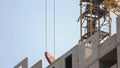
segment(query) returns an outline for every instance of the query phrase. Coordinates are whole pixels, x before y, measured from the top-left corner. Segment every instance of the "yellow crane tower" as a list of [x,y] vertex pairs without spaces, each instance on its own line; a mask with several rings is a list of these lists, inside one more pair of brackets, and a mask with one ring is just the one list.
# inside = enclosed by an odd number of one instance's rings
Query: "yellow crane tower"
[[80,35],[81,39],[80,37],[80,42],[83,42],[84,41],[91,36],[96,32],[99,32],[99,37],[100,43],[104,41],[109,38],[110,38],[111,34],[111,21],[110,12],[111,10],[114,14],[119,15],[120,15],[120,1],[118,0],[80,0],[80,18],[79,16],[80,22]]

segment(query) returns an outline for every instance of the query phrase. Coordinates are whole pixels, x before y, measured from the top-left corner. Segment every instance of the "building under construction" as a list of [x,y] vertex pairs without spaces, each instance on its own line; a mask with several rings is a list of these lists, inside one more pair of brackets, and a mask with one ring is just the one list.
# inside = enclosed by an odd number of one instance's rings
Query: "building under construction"
[[[80,15],[78,20],[80,23],[80,39],[77,45],[76,45],[70,50],[66,53],[57,59],[54,59],[54,57],[50,55],[50,54],[46,52],[45,54],[46,58],[50,64],[46,67],[49,68],[120,68],[120,4],[118,0],[80,0]],[[112,17],[110,16],[110,12],[112,12],[117,16],[116,21],[116,34],[112,35],[111,32],[111,22]],[[26,57],[25,59],[15,66],[14,68],[28,68],[28,60]],[[40,61],[33,66],[30,68],[42,68],[42,61]]]

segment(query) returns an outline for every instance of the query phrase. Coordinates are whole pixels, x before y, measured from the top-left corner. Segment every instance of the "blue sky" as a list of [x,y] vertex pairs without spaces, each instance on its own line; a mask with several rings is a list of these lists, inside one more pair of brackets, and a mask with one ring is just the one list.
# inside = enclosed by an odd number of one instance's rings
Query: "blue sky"
[[[0,68],[13,68],[13,66],[20,62],[20,61],[26,57],[30,58],[29,59],[29,68],[41,59],[43,60],[43,68],[45,68],[48,64],[48,63],[45,58],[44,54],[45,50],[45,8],[45,1],[43,0],[0,0],[0,10],[1,8],[0,15],[0,61]],[[78,43],[79,37],[79,23],[75,21],[78,19],[79,15],[79,0],[56,0],[56,58],[60,57],[62,55],[67,51]],[[47,29],[48,43],[47,41],[48,47],[48,51],[52,54],[54,54],[54,49],[53,45],[54,41],[53,36],[54,35],[53,30],[54,30],[53,27],[53,0],[48,0],[47,5]],[[113,25],[113,32],[115,32],[115,27],[115,23]],[[114,17],[113,22],[115,22],[115,17]],[[114,15],[112,15],[113,18]]]
[[[11,68],[19,62],[26,57],[30,58],[29,59],[29,67],[30,67],[41,59],[43,60],[43,68],[45,68],[48,64],[44,56],[45,48],[45,23],[44,19],[45,15],[44,16],[45,10],[44,12],[45,8],[44,3],[46,2],[43,0],[0,0],[0,10],[1,8],[0,15],[0,61],[0,68]],[[77,44],[77,43],[79,39],[79,23],[75,21],[78,19],[79,15],[79,0],[56,0],[56,59],[67,51],[72,47]],[[47,13],[48,14],[47,19],[48,39],[48,51],[52,54],[54,54],[53,47],[53,0],[48,0]]]

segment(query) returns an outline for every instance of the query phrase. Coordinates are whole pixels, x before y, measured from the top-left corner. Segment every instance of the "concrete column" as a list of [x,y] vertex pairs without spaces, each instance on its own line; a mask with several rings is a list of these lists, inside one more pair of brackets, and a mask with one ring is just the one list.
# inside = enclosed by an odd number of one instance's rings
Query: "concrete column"
[[27,57],[24,59],[13,68],[21,68],[19,67],[24,68],[28,68],[28,58]]
[[36,64],[31,67],[32,68],[42,68],[42,60],[40,60],[40,61],[36,63]]
[[[90,65],[94,64],[98,58],[98,45],[99,45],[99,35],[98,32],[97,32],[85,41],[83,43],[79,44],[79,68],[89,68]],[[87,47],[87,44],[90,44],[90,48],[91,48],[91,50],[86,48]],[[89,54],[86,54],[86,53],[89,53]],[[88,56],[86,57],[86,55]],[[88,51],[85,50],[88,50]],[[89,45],[88,46],[89,47]],[[90,53],[90,52],[92,52]],[[89,52],[88,51],[89,51]]]
[[118,68],[120,68],[120,46],[117,46],[117,56]]
[[118,68],[120,68],[120,16],[118,16],[116,22],[117,20],[116,24],[117,32],[117,56]]
[[116,21],[116,25],[117,35],[117,42],[120,46],[120,16],[118,16]]

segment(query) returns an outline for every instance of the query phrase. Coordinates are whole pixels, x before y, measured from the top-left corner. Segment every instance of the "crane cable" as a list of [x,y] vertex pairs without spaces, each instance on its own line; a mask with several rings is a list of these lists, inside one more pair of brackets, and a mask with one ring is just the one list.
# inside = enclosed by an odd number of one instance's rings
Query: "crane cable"
[[47,0],[45,0],[45,51],[47,51]]
[[55,21],[56,23],[55,14],[55,0],[54,1],[53,5],[54,3],[53,7],[54,5],[54,58],[56,55],[55,56],[56,48],[55,43],[56,45],[55,41],[56,43],[55,39],[56,41],[55,33],[55,24],[56,26]]
[[[47,51],[47,0],[45,0],[45,51]],[[54,58],[55,56],[55,52],[56,50],[55,43],[56,45],[55,41],[56,43],[55,39],[56,41],[55,32],[55,0],[54,0],[54,4],[53,2],[54,6],[53,4],[54,10],[53,14],[54,12]]]

